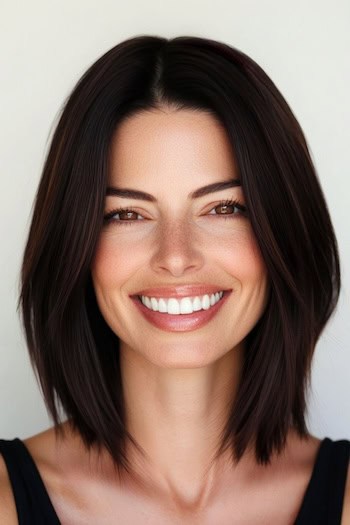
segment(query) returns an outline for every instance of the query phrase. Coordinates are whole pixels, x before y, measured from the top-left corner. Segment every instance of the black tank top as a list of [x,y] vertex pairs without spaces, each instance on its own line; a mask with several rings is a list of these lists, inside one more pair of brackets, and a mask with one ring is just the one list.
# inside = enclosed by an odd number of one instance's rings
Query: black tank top
[[[305,493],[304,498],[294,525],[340,525],[350,453],[350,441],[346,440],[333,441],[327,437],[321,442],[311,477]],[[0,451],[7,467],[16,505],[19,525],[60,525],[60,522],[49,497],[36,465],[24,444],[20,439],[16,438],[12,440],[0,440]]]

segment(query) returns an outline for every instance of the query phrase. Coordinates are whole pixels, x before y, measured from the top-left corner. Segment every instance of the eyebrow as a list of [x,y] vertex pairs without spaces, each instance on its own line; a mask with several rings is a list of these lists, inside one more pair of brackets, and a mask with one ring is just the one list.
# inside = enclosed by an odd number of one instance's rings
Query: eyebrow
[[[238,179],[232,179],[228,181],[223,181],[210,184],[200,188],[190,193],[188,197],[192,199],[196,199],[202,197],[211,193],[217,192],[232,187],[241,186],[241,181]],[[152,195],[148,193],[138,190],[126,188],[120,188],[109,186],[106,191],[106,196],[118,196],[122,198],[130,198],[148,201],[151,202],[157,202],[157,199]]]

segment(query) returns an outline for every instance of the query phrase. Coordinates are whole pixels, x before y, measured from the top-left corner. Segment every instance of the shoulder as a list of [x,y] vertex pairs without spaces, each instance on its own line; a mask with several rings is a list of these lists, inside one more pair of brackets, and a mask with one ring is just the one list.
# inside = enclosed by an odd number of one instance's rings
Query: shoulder
[[350,465],[349,463],[347,474],[347,479],[345,489],[343,506],[342,517],[341,525],[349,525],[350,523]]
[[350,525],[350,441],[343,439],[334,441],[328,437],[324,441],[328,446],[328,457],[331,470],[324,469],[327,476],[331,476],[329,482],[334,488],[334,494],[341,499],[339,503],[342,507],[341,525]]
[[[0,525],[18,525],[18,518],[16,505],[12,485],[10,480],[7,466],[0,449]],[[55,433],[53,428],[27,438],[22,440],[37,466],[41,464],[45,466],[45,467],[50,464],[50,452],[53,448],[52,444],[55,440]]]
[[4,459],[0,453],[0,498],[1,520],[1,525],[17,525],[18,523],[16,507],[12,490],[11,484],[9,479],[6,465]]

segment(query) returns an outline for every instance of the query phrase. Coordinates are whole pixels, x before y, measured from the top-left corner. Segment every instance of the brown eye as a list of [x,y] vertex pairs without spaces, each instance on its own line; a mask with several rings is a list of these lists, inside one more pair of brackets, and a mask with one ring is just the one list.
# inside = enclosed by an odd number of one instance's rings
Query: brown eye
[[235,208],[237,211],[238,209],[238,215],[245,215],[246,213],[246,207],[239,203],[238,201],[234,200],[227,200],[222,202],[218,205],[214,207],[215,213],[211,213],[211,215],[225,216],[236,216],[237,212],[235,212]]
[[118,223],[129,224],[139,221],[138,217],[142,217],[138,212],[130,208],[120,208],[107,213],[104,217],[104,225],[112,222],[118,224]]
[[[117,215],[119,215],[121,220],[125,220],[131,219],[133,218],[135,219],[136,212],[125,210],[126,211],[121,211],[116,214]],[[135,215],[134,216],[134,217],[131,216]],[[124,219],[123,218],[124,215]]]

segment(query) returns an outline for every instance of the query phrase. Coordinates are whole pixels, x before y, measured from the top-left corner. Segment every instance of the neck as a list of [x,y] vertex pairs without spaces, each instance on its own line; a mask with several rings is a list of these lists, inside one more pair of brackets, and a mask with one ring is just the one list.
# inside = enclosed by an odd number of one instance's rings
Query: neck
[[127,429],[144,451],[144,456],[140,457],[136,451],[130,451],[130,456],[137,476],[144,486],[170,500],[189,508],[201,507],[212,497],[227,471],[229,452],[218,458],[215,457],[238,385],[242,367],[243,345],[229,351],[221,358],[207,366],[189,369],[161,368],[151,363],[129,347],[121,346],[120,359],[127,419]]

